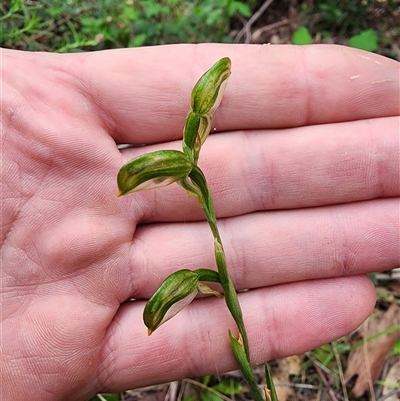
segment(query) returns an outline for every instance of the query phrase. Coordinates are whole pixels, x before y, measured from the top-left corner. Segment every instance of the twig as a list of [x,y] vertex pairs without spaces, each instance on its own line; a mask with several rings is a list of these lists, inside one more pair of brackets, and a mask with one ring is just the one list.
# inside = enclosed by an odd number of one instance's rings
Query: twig
[[250,30],[251,27],[270,5],[273,1],[274,0],[266,0],[263,4],[252,16],[247,22],[244,27],[240,30],[236,37],[234,41],[235,43],[239,43],[239,42],[246,32],[246,36],[245,43],[250,43],[251,34],[249,34]]
[[364,333],[363,334],[363,349],[364,359],[366,367],[367,377],[369,388],[371,399],[371,401],[376,401],[371,374],[371,369],[369,357],[368,346],[367,339],[366,341],[367,336],[367,332],[366,325],[364,325],[363,328]]
[[335,342],[332,342],[331,345],[338,367],[339,375],[342,388],[343,394],[345,401],[349,401],[346,385],[345,379],[344,379],[342,363],[341,362],[340,357],[337,351]]
[[258,29],[251,34],[251,38],[253,42],[254,41],[257,40],[259,36],[263,33],[276,28],[286,25],[290,23],[289,19],[285,18],[283,20],[273,23],[269,24]]
[[400,394],[400,390],[394,389],[392,390],[378,399],[377,401],[384,401],[392,397],[393,396],[397,395],[399,398]]
[[217,396],[219,396],[222,400],[226,401],[230,401],[232,400],[219,392],[210,387],[207,386],[200,382],[190,379],[185,379],[184,381],[192,384],[212,393]]
[[173,401],[177,399],[178,388],[179,386],[179,382],[175,381],[169,384],[167,393],[165,397],[164,401]]
[[312,363],[317,374],[323,383],[327,391],[329,396],[332,401],[338,401],[338,400],[326,377],[319,365],[315,360],[314,358],[309,356],[311,363]]

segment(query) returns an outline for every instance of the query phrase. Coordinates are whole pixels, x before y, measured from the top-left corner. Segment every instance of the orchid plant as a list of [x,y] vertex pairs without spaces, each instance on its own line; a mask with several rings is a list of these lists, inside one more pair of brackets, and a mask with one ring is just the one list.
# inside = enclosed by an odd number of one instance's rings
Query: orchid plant
[[[119,191],[118,196],[141,190],[146,190],[168,185],[175,182],[185,189],[188,194],[196,199],[204,212],[214,238],[214,248],[217,271],[206,269],[190,270],[186,269],[177,271],[168,276],[146,304],[143,315],[144,322],[150,335],[161,325],[174,316],[194,299],[199,294],[210,294],[224,299],[237,327],[237,336],[228,330],[230,343],[233,354],[249,386],[251,393],[256,401],[263,401],[263,396],[258,387],[251,365],[249,345],[241,309],[235,288],[228,272],[225,254],[217,225],[217,221],[212,198],[205,176],[197,164],[201,147],[210,133],[212,117],[221,102],[231,71],[231,60],[226,57],[216,62],[208,71],[204,73],[194,87],[191,96],[191,107],[186,120],[183,135],[183,151],[169,150],[161,150],[142,155],[131,160],[120,169],[117,178]],[[278,401],[268,366],[266,363],[266,385],[263,392],[267,401]],[[223,294],[209,287],[203,282],[215,282],[221,285]]]

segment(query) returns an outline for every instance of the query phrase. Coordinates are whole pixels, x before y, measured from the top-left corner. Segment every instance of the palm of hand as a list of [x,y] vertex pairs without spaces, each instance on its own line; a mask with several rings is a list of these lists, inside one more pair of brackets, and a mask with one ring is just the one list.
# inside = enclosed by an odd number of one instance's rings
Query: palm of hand
[[[13,338],[7,338],[8,351],[3,357],[13,363],[13,368],[31,372],[30,376],[19,378],[21,387],[32,382],[40,385],[44,392],[57,393],[60,398],[67,398],[79,389],[83,394],[88,391],[87,383],[99,376],[99,369],[105,352],[113,352],[112,347],[106,347],[107,339],[118,326],[117,312],[121,303],[134,293],[135,278],[131,274],[130,248],[136,222],[139,217],[132,213],[128,219],[123,204],[115,198],[115,172],[121,164],[121,156],[114,143],[107,133],[97,110],[76,89],[65,96],[56,90],[49,95],[47,85],[60,85],[58,74],[50,72],[50,77],[38,76],[33,83],[27,76],[18,82],[27,86],[25,94],[34,98],[26,104],[16,91],[11,91],[9,96],[16,96],[19,107],[6,110],[9,127],[5,135],[5,146],[10,148],[4,159],[3,184],[9,195],[3,204],[9,218],[4,221],[2,259],[11,261],[12,267],[2,281],[7,291],[3,299],[4,312],[8,315],[3,324],[3,332],[13,332]],[[34,93],[39,87],[43,93]],[[64,386],[65,394],[59,392]]]
[[[4,392],[12,399],[21,399],[29,392],[31,399],[84,399],[103,389],[110,391],[183,377],[235,368],[225,338],[231,319],[223,306],[213,299],[201,300],[175,318],[173,323],[148,340],[142,316],[144,301],[168,273],[190,264],[189,268],[212,267],[212,246],[206,224],[189,222],[201,218],[201,211],[176,188],[169,188],[160,194],[144,193],[122,199],[116,199],[116,173],[124,162],[141,151],[137,148],[120,153],[114,142],[164,142],[179,138],[187,107],[187,94],[176,112],[181,117],[171,118],[172,110],[157,109],[157,121],[146,130],[141,119],[153,120],[152,102],[141,110],[142,117],[132,118],[132,103],[122,98],[134,63],[127,53],[121,53],[117,62],[107,61],[109,70],[100,86],[84,67],[96,68],[105,58],[96,55],[86,65],[84,56],[71,58],[81,71],[78,79],[74,74],[74,66],[66,56],[67,68],[60,68],[60,63],[50,56],[44,56],[41,65],[32,64],[33,56],[20,56],[17,64],[5,63],[3,97],[4,130],[2,140],[4,151],[2,177],[3,201],[2,259],[4,263],[2,285],[3,331],[4,335],[3,360]],[[371,240],[360,251],[362,224],[345,245],[364,254],[359,264],[347,265],[332,259],[331,253],[305,256],[301,245],[307,243],[316,226],[307,226],[311,220],[320,228],[336,210],[290,211],[290,225],[282,214],[240,216],[258,210],[299,208],[373,199],[372,193],[379,187],[379,196],[398,196],[398,188],[383,181],[357,191],[350,179],[343,178],[342,192],[334,192],[325,176],[310,185],[310,199],[300,199],[297,193],[290,194],[301,174],[291,182],[291,174],[281,175],[282,182],[270,187],[276,192],[273,201],[260,190],[255,199],[251,181],[240,183],[237,191],[229,189],[232,178],[240,179],[238,164],[225,165],[212,147],[204,150],[205,168],[211,176],[211,185],[218,189],[215,208],[225,217],[234,217],[223,222],[222,231],[235,251],[229,256],[234,280],[243,288],[260,288],[240,296],[248,320],[255,362],[308,349],[344,334],[364,319],[374,303],[373,288],[364,277],[328,279],[345,274],[363,274],[369,270],[395,267],[398,232],[392,218],[399,205],[389,200],[372,200],[369,206],[351,209],[361,223],[365,216],[375,216],[385,231],[385,250],[378,256],[367,256],[377,254]],[[309,146],[301,143],[304,131],[298,128],[299,148],[270,166],[290,168]],[[252,144],[233,134],[216,140],[240,160],[243,149],[238,143]],[[389,117],[395,108],[381,101],[382,94],[376,89],[376,102],[386,114],[376,106],[371,117]],[[382,119],[379,123],[388,140],[396,140],[392,122]],[[272,135],[265,147],[274,155],[274,149],[288,149]],[[323,250],[338,239],[327,234],[316,241]],[[393,176],[396,165],[387,160],[385,167]],[[341,110],[342,116],[332,116],[331,121],[346,120],[346,110]],[[180,82],[182,74],[172,67],[170,73]],[[275,236],[279,239],[266,256],[266,249]],[[253,120],[238,123],[233,105],[235,124],[252,126]],[[267,134],[252,151],[254,159]],[[267,328],[261,339],[255,327]],[[162,94],[164,77],[155,85]],[[154,227],[136,224],[156,220]],[[172,51],[169,61],[172,65],[178,51]],[[216,49],[211,63],[222,55]],[[123,304],[131,296],[140,301]],[[130,124],[137,136],[129,137]],[[359,118],[368,118],[362,112],[355,110]],[[324,154],[318,161],[322,167],[326,158]],[[195,79],[183,91],[188,94]],[[296,125],[293,121],[281,123],[285,126]],[[256,79],[253,93],[260,87]],[[332,180],[339,179],[329,170]],[[296,241],[289,239],[295,231]],[[298,282],[311,279],[316,282]],[[273,284],[277,287],[261,288]]]

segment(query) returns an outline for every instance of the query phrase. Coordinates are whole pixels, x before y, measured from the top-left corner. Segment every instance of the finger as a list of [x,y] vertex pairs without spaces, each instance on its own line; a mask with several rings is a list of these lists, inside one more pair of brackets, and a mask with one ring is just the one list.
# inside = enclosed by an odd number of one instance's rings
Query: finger
[[[123,305],[113,325],[109,328],[105,344],[104,360],[100,367],[99,376],[105,391],[112,391],[153,384],[155,380],[160,383],[192,376],[200,376],[216,372],[220,373],[238,368],[230,352],[228,336],[228,327],[236,333],[235,327],[223,301],[215,298],[195,301],[169,322],[162,326],[148,339],[145,325],[134,326],[133,322],[140,321],[143,308],[143,303]],[[245,323],[248,331],[253,364],[258,364],[270,359],[300,353],[336,339],[356,328],[371,312],[375,303],[375,289],[365,276],[342,279],[313,281],[279,286],[240,294],[240,300],[243,310]]]
[[[236,288],[240,289],[261,287],[294,281],[365,274],[370,272],[387,270],[400,266],[400,254],[399,250],[400,236],[400,205],[398,199],[379,200],[312,209],[303,209],[281,212],[255,213],[239,217],[220,220],[221,235],[227,257],[227,265]],[[179,269],[215,268],[213,240],[209,227],[204,223],[152,224],[138,227],[133,244],[134,254],[131,269],[135,274],[137,282],[146,284],[135,289],[133,296],[137,298],[149,298],[168,275]]]
[[138,143],[152,143],[180,138],[189,106],[190,93],[198,78],[221,57],[229,56],[232,60],[232,73],[222,105],[216,114],[214,122],[218,130],[278,128],[399,115],[399,65],[396,61],[370,53],[345,47],[325,45],[299,47],[293,46],[206,45],[184,45],[99,52],[69,57],[70,68],[81,83],[82,88],[99,109],[117,142]]
[[[400,118],[394,117],[361,121],[290,129],[282,131],[241,132],[233,134],[214,135],[205,143],[199,162],[208,180],[214,199],[216,212],[219,217],[233,216],[260,210],[298,208],[359,201],[383,197],[400,196],[400,165],[399,140]],[[185,221],[202,218],[202,213],[196,202],[184,195],[183,191],[176,184],[154,191],[134,194],[123,201],[133,205],[127,207],[134,211],[133,202],[139,201],[143,214],[141,219],[147,221]],[[124,155],[126,159],[159,147],[152,146],[145,149],[130,150]]]

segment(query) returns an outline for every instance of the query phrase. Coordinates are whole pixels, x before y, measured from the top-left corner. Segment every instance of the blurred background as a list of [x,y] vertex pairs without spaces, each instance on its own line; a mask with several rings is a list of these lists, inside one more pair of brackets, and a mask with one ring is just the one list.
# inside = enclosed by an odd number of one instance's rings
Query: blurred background
[[[61,52],[74,52],[178,43],[198,43],[202,42],[295,44],[299,45],[323,43],[341,44],[377,53],[400,61],[400,0],[269,0],[265,1],[203,0],[192,1],[182,0],[41,0],[0,0],[0,46],[19,50]],[[396,270],[370,275],[376,287],[378,301],[374,312],[362,326],[349,335],[304,354],[271,362],[280,401],[400,401],[400,270]],[[197,401],[250,400],[246,385],[238,371],[225,374],[196,378],[113,394],[99,394],[91,401]],[[264,375],[261,369],[259,377],[261,382]]]
[[67,52],[178,43],[221,42],[234,43],[292,43],[296,44],[327,43],[343,44],[376,52],[400,61],[400,0],[269,0],[265,1],[255,0],[244,1],[228,0],[85,0],[81,1],[73,0],[2,0],[0,8],[1,31],[0,46],[25,50]]

